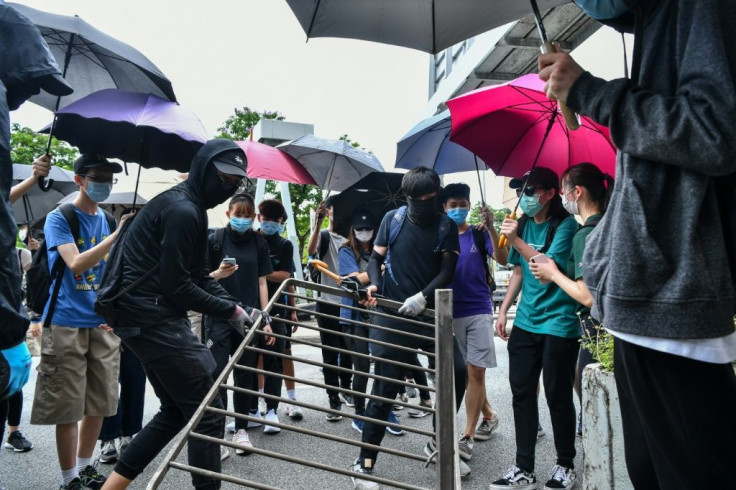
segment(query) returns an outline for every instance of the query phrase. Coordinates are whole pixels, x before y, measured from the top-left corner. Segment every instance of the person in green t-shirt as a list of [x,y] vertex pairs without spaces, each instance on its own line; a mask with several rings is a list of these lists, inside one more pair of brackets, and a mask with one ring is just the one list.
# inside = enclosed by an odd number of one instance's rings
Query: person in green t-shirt
[[[582,163],[567,169],[562,175],[560,185],[563,205],[568,212],[581,216],[584,224],[574,235],[571,252],[567,265],[566,273],[551,263],[535,263],[530,265],[531,272],[539,281],[552,281],[578,303],[577,312],[579,316],[582,332],[596,340],[599,330],[599,322],[592,318],[590,314],[593,298],[583,279],[584,264],[583,257],[586,239],[600,220],[608,205],[614,181],[610,175],[604,173],[592,163]],[[591,352],[583,347],[579,354],[574,388],[582,402],[582,397],[580,388],[583,369],[594,361]],[[577,434],[582,435],[582,416],[578,414]]]
[[[509,185],[517,190],[524,215],[519,221],[507,218],[500,229],[512,247],[507,262],[514,265],[506,296],[500,308],[496,328],[499,338],[508,341],[509,365],[509,379],[513,400],[516,446],[516,463],[504,475],[490,485],[491,489],[513,488],[518,490],[536,488],[537,482],[534,472],[538,419],[537,389],[541,372],[551,417],[557,456],[548,486],[555,488],[560,474],[564,473],[565,481],[575,482],[574,462],[575,454],[575,407],[573,401],[573,388],[580,333],[575,301],[555,284],[537,280],[530,271],[529,264],[533,261],[549,261],[561,268],[566,265],[578,225],[574,218],[563,208],[559,190],[558,175],[549,168],[537,167],[525,175],[527,183],[523,188],[524,179],[512,179]],[[506,333],[507,311],[521,290],[522,294],[510,336]]]

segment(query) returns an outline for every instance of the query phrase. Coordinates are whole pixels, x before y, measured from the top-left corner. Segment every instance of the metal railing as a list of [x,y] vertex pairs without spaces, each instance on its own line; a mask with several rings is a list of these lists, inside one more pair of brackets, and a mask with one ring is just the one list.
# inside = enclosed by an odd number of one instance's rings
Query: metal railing
[[[420,387],[435,394],[435,408],[421,408],[435,416],[435,431],[378,420],[337,410],[323,406],[267,394],[226,383],[233,370],[241,370],[292,381],[316,388],[333,390],[345,394],[364,397],[366,401],[377,400],[407,407],[417,406],[397,400],[383,398],[370,392],[370,386],[364,393],[319,382],[238,364],[242,356],[248,351],[345,373],[358,374],[374,381],[379,380],[405,386],[415,386],[411,382],[389,378],[370,372],[366,373],[305,358],[256,347],[256,335],[267,335],[260,329],[262,317],[258,318],[184,429],[177,437],[148,485],[147,489],[156,489],[162,484],[171,468],[257,489],[270,489],[277,488],[265,483],[194,467],[176,460],[190,437],[235,449],[247,449],[248,452],[278,461],[347,476],[356,476],[346,465],[334,466],[257,447],[245,447],[226,439],[220,439],[197,433],[195,429],[206,412],[212,412],[246,421],[263,422],[260,418],[211,406],[222,389],[286,403],[311,410],[339,415],[434,438],[437,443],[435,488],[460,488],[460,480],[456,430],[453,363],[452,290],[437,290],[435,296],[436,310],[426,310],[423,315],[434,318],[434,324],[401,316],[395,312],[402,304],[385,299],[378,299],[378,309],[369,311],[373,316],[393,319],[400,318],[402,322],[427,330],[432,336],[396,330],[363,321],[342,318],[319,311],[308,311],[311,315],[375,329],[385,329],[399,335],[430,340],[434,339],[435,352],[428,352],[320,327],[306,322],[294,322],[283,317],[277,320],[287,325],[367,341],[371,345],[384,345],[404,352],[417,353],[435,358],[435,370],[384,358],[374,361],[392,364],[413,371],[421,370],[435,375],[435,387]],[[275,301],[284,295],[328,305],[366,312],[363,308],[346,306],[320,298],[313,299],[301,294],[287,292],[291,285],[301,291],[310,291],[357,299],[357,294],[309,282],[290,279],[283,283],[267,305],[266,311],[270,312],[275,309],[304,312],[303,307],[279,304]],[[296,433],[303,438],[319,438],[326,444],[333,443],[375,450],[385,454],[430,464],[427,456],[385,446],[380,446],[286,423],[267,422],[272,426]],[[301,337],[271,333],[270,336],[317,349],[324,349],[355,357],[372,357],[355,351],[330,346]],[[393,487],[413,490],[421,488],[413,484],[383,478],[375,475],[360,475],[361,479]],[[300,472],[294,472],[295,478],[301,478]],[[300,485],[296,479],[291,489]],[[282,463],[278,471],[285,471]]]

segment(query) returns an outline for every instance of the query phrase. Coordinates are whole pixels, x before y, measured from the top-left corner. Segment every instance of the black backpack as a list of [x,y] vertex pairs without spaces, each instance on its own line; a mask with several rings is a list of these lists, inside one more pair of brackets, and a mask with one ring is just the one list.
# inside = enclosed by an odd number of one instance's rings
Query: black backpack
[[[489,257],[487,253],[485,245],[486,241],[485,233],[472,226],[470,226],[475,245],[479,252],[482,254],[486,277],[487,282],[492,292],[496,290],[497,287],[488,262]],[[491,260],[493,260],[491,256]]]
[[[330,237],[329,230],[324,229],[320,231],[320,248],[318,258],[320,260],[322,260],[329,250],[330,241]],[[310,280],[314,283],[319,284],[321,280],[321,272],[310,264],[308,264],[308,268],[309,276]]]
[[[53,316],[57,297],[62,283],[61,279],[66,268],[66,264],[60,255],[57,260],[52,271],[49,271],[48,254],[47,244],[44,240],[40,246],[32,261],[31,266],[26,274],[26,283],[27,287],[26,306],[31,310],[37,313],[43,313],[47,303],[51,301],[44,325],[49,325]],[[60,206],[59,210],[69,225],[72,235],[76,241],[79,236],[79,221],[73,206],[70,202]],[[103,210],[111,232],[115,231],[116,223],[114,218],[108,211]],[[50,287],[55,278],[56,280],[53,293],[50,293]]]

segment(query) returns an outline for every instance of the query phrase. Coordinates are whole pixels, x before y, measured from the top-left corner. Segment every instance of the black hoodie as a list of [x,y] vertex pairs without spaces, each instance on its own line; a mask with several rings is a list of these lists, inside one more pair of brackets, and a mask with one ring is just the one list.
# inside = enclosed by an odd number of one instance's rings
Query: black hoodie
[[[123,332],[128,328],[155,326],[172,321],[186,319],[188,310],[200,312],[214,317],[227,318],[233,314],[237,301],[209,276],[206,267],[207,234],[208,223],[202,189],[206,172],[214,158],[221,153],[234,150],[243,152],[238,146],[230,140],[216,139],[206,143],[194,157],[188,179],[152,199],[135,218],[128,233],[123,251],[123,273],[122,288],[126,287],[158,265],[158,271],[132,291],[122,296],[117,302],[120,318],[115,330]],[[222,202],[231,195],[223,196]]]

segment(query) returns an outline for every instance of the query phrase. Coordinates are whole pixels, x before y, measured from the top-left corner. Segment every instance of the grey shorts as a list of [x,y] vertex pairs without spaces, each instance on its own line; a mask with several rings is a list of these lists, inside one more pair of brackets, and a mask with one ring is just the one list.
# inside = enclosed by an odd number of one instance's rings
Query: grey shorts
[[459,318],[453,318],[453,324],[454,332],[464,359],[466,363],[474,366],[486,368],[495,368],[497,365],[493,335],[493,316],[489,313]]

